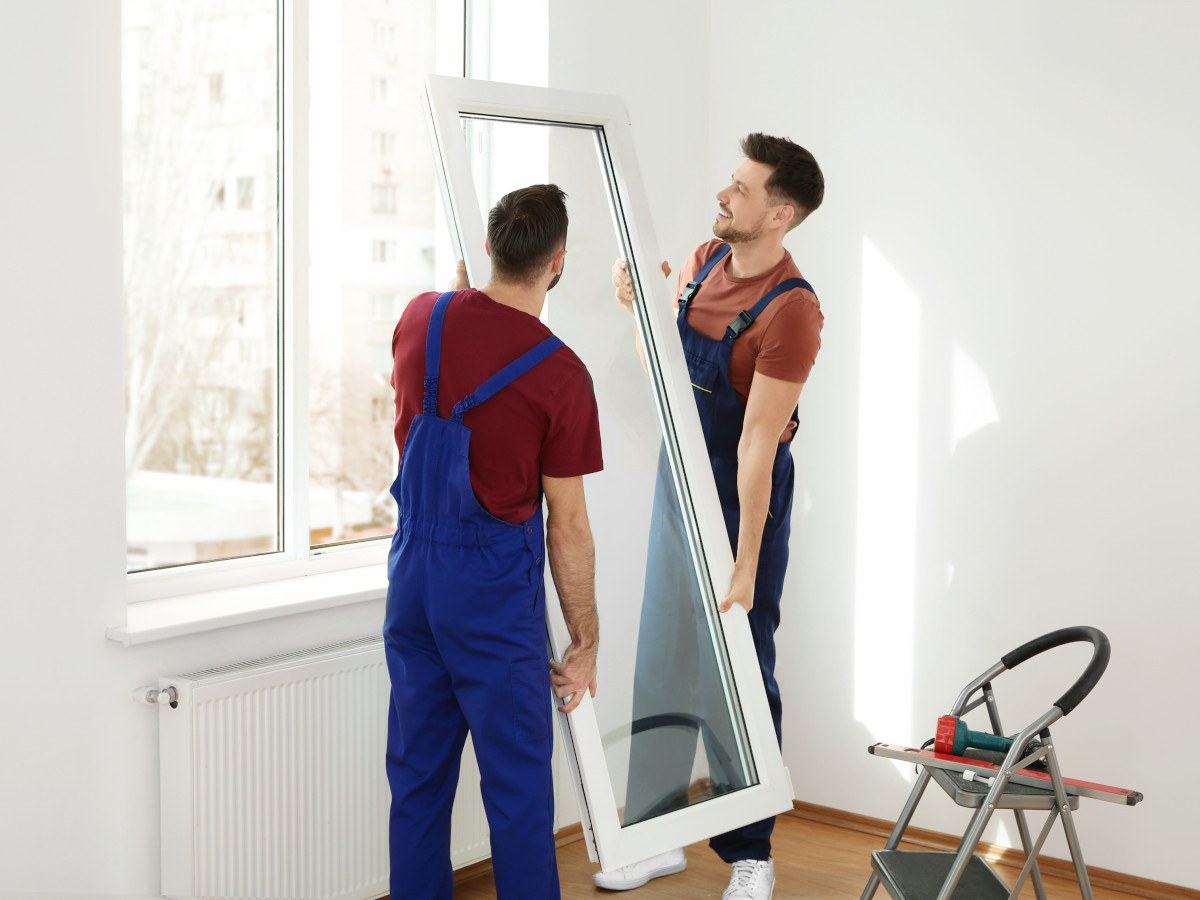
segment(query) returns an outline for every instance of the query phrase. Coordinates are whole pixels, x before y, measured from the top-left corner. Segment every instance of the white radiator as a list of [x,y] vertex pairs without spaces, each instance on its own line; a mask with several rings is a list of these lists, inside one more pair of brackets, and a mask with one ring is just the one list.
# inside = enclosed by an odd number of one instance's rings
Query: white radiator
[[[173,898],[304,900],[370,900],[388,893],[387,823],[389,795],[384,766],[389,688],[381,638],[374,637],[292,654],[162,679],[159,688],[175,687],[179,706],[160,708],[160,732],[162,893]],[[488,857],[488,832],[480,797],[478,768],[468,746],[463,762],[452,828],[452,859],[456,868]]]

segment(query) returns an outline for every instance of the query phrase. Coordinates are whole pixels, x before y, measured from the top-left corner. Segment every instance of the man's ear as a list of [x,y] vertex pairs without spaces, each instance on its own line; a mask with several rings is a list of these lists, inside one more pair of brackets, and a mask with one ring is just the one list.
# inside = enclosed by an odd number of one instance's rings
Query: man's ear
[[784,203],[775,207],[775,212],[772,218],[772,223],[786,231],[796,223],[796,215],[797,211],[795,207],[788,203]]
[[551,267],[554,274],[561,274],[565,265],[566,248],[564,247],[553,254],[551,262]]
[[485,251],[486,255],[490,258],[491,256],[490,241],[485,237]]

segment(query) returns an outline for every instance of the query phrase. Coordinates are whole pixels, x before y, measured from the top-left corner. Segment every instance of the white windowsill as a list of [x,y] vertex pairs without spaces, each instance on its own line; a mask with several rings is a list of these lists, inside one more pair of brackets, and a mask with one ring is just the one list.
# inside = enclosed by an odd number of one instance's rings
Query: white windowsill
[[150,600],[128,604],[126,625],[107,628],[106,637],[128,646],[299,613],[383,599],[386,595],[387,583],[386,565],[382,563],[255,584]]

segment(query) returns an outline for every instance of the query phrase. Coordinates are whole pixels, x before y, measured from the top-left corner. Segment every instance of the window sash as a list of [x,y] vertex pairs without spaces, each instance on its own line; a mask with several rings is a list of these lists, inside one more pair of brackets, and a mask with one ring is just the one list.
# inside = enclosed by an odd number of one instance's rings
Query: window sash
[[[727,830],[731,824],[752,822],[791,808],[792,789],[780,754],[746,615],[739,605],[717,619],[712,585],[727,585],[731,581],[733,561],[682,350],[671,315],[667,284],[652,261],[660,259],[637,165],[627,113],[620,98],[434,76],[426,78],[431,124],[440,161],[439,173],[453,232],[473,284],[485,283],[488,267],[484,247],[484,226],[461,124],[462,116],[479,116],[555,125],[595,127],[601,133],[616,228],[623,243],[639,298],[637,320],[654,386],[667,446],[672,448],[677,489],[690,527],[700,582],[726,646],[733,687],[730,700],[740,711],[758,784],[652,819],[622,827],[595,710],[587,696],[573,713],[559,718],[567,753],[580,793],[580,809],[590,854],[606,871]],[[556,629],[548,626],[555,656],[562,657]]]

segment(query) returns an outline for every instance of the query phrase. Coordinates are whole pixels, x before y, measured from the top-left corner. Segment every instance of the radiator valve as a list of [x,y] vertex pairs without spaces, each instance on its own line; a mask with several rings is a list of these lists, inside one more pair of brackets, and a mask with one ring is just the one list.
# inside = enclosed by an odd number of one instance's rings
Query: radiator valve
[[174,686],[170,686],[161,690],[151,687],[139,687],[133,692],[132,699],[136,702],[152,705],[167,705],[173,709],[178,707],[178,692]]

